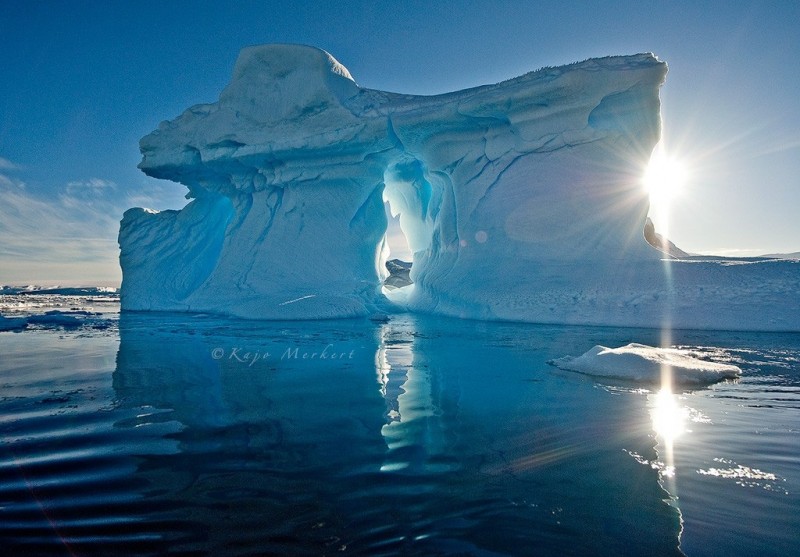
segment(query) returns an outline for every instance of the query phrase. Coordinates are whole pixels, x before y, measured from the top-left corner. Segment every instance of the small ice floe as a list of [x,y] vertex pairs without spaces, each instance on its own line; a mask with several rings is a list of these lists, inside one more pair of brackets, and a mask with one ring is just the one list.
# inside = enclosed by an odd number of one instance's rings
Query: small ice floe
[[45,313],[20,317],[8,318],[0,315],[0,331],[20,331],[30,326],[46,329],[62,328],[67,329],[77,329],[83,327],[90,327],[96,329],[108,329],[111,324],[109,320],[98,318],[100,314],[86,311],[68,311],[52,310]]
[[690,351],[670,348],[658,348],[635,343],[618,348],[609,348],[597,345],[579,357],[568,356],[548,361],[548,363],[562,369],[615,380],[657,384],[662,382],[662,373],[670,375],[672,384],[681,385],[706,385],[727,379],[734,379],[740,376],[742,370],[737,366],[706,361],[694,357]]
[[33,315],[28,318],[28,323],[46,326],[60,326],[66,328],[75,328],[79,327],[83,324],[83,320],[78,318],[73,315],[56,310],[52,310],[45,313],[46,314]]
[[27,327],[28,323],[27,319],[23,317],[15,318],[8,318],[0,315],[0,331],[18,331],[23,329]]

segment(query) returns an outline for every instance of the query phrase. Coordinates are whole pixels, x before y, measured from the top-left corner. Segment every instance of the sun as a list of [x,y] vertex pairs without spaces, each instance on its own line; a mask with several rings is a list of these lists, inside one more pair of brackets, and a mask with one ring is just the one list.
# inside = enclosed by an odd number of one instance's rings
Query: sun
[[654,222],[657,230],[664,238],[669,238],[670,219],[671,207],[676,198],[682,194],[688,178],[687,165],[678,157],[667,153],[662,144],[658,144],[652,154],[650,160],[642,175],[642,185],[649,195],[650,207],[650,216]]
[[642,183],[649,194],[651,203],[658,205],[669,205],[682,191],[686,183],[688,176],[686,165],[679,159],[666,153],[662,148],[657,147],[654,151],[644,173]]

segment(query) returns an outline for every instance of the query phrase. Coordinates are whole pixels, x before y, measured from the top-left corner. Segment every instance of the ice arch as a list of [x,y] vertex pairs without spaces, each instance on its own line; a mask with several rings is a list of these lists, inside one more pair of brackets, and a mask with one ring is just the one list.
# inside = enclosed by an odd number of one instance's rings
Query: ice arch
[[423,163],[415,159],[411,159],[392,164],[384,173],[384,180],[385,186],[384,197],[389,203],[393,213],[399,214],[401,228],[406,237],[410,250],[414,253],[423,252],[431,248],[434,228],[441,204],[441,198],[442,192],[431,184],[426,177]]
[[[123,310],[177,310],[217,312],[253,318],[285,319],[359,316],[393,309],[380,291],[379,256],[387,221],[382,197],[390,198],[414,251],[414,292],[407,304],[411,310],[475,318],[567,323],[657,325],[668,315],[672,326],[728,326],[735,321],[756,328],[800,328],[799,271],[785,262],[774,266],[676,265],[666,277],[659,254],[642,238],[648,203],[638,178],[660,134],[659,92],[667,67],[650,53],[594,59],[563,67],[542,69],[501,83],[430,97],[395,94],[358,87],[348,70],[323,50],[297,45],[265,45],[242,50],[231,80],[216,103],[195,106],[140,140],[144,173],[185,184],[193,201],[180,212],[129,210],[120,225]],[[755,313],[746,296],[770,291]],[[735,282],[736,291],[719,286]],[[664,294],[680,290],[680,297]]]

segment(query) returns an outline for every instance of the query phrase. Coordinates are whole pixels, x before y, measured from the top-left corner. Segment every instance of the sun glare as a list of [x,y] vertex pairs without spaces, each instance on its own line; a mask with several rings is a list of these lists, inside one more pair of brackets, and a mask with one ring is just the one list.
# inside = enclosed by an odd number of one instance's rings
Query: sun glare
[[665,153],[663,149],[657,148],[652,155],[643,177],[643,184],[650,196],[651,203],[668,205],[682,190],[687,180],[687,170],[685,164],[679,160]]
[[670,213],[672,203],[676,197],[680,195],[687,181],[688,174],[686,165],[677,157],[667,154],[660,143],[652,153],[650,160],[642,176],[642,184],[649,196],[651,210],[650,215],[658,231],[666,241],[669,237]]

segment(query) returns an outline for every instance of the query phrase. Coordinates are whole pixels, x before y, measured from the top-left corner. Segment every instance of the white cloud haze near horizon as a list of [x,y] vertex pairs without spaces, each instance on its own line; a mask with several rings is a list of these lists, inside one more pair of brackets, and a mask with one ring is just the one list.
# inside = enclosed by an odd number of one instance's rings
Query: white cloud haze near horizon
[[165,182],[163,188],[153,188],[121,193],[117,183],[99,178],[71,181],[64,185],[63,191],[54,197],[44,197],[32,193],[24,182],[16,178],[8,171],[16,169],[16,165],[5,159],[0,158],[0,254],[2,262],[0,284],[30,284],[76,286],[83,285],[118,286],[121,280],[121,273],[118,262],[119,251],[117,240],[120,220],[124,211],[133,206],[158,207],[162,209],[181,205],[174,193],[182,191],[180,186]]

